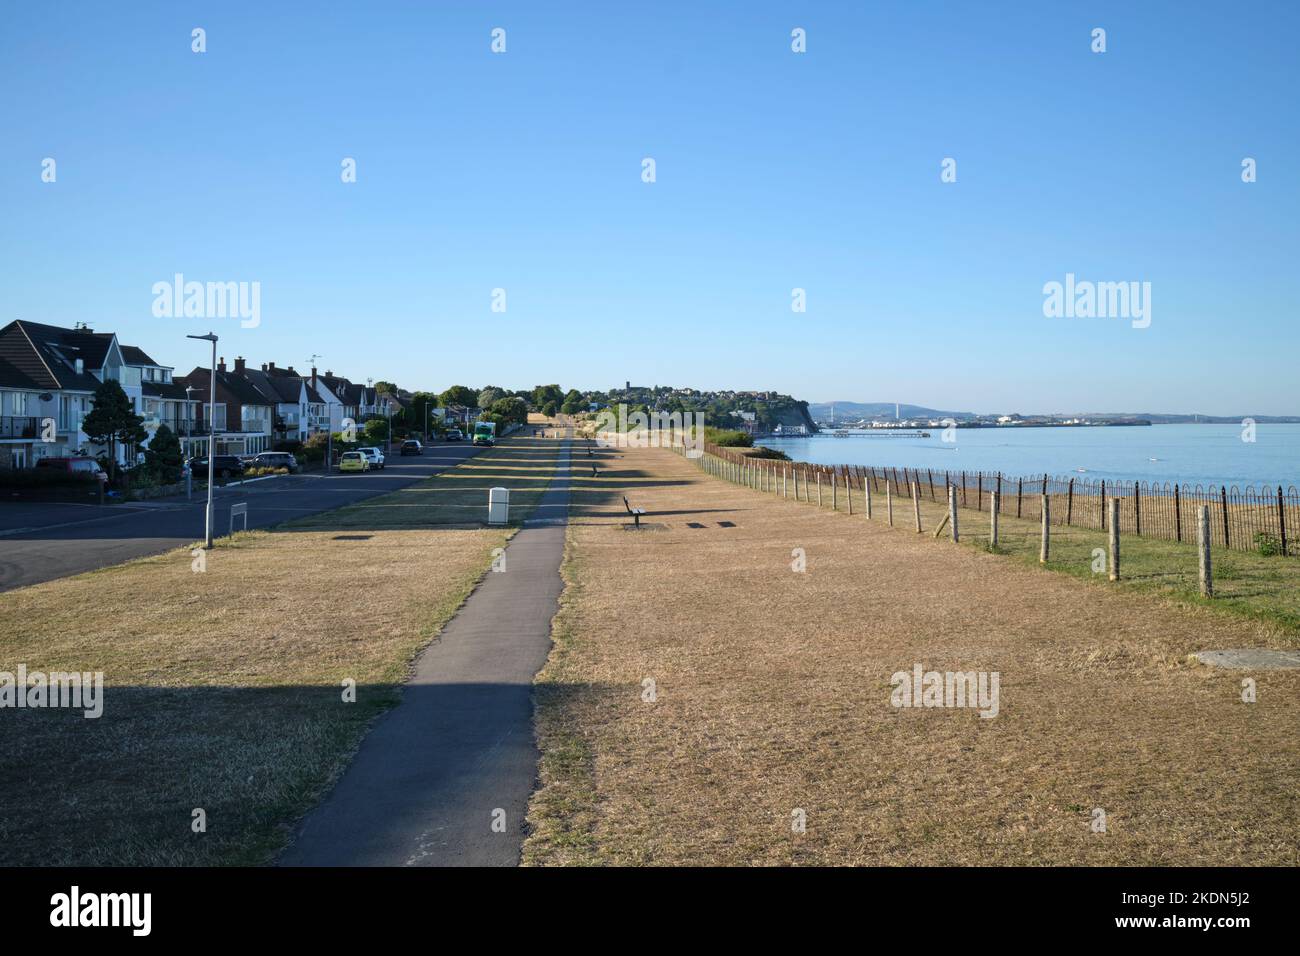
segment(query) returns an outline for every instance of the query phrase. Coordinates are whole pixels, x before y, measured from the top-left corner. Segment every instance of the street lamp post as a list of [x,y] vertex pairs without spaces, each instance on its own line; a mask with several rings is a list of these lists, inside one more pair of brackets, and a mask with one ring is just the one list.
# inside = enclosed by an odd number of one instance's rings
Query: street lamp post
[[184,465],[187,493],[187,501],[192,499],[192,469],[189,463],[189,459],[193,458],[192,432],[193,426],[192,408],[193,394],[198,390],[188,384],[185,389],[187,397],[185,412],[185,419],[186,427],[185,432],[188,457]]
[[203,335],[187,335],[188,338],[209,341],[212,345],[212,354],[210,372],[210,401],[209,424],[208,473],[207,502],[205,512],[205,548],[210,550],[213,546],[214,505],[213,501],[214,487],[215,435],[216,361],[216,348],[218,336],[210,332]]
[[384,404],[387,417],[388,425],[385,454],[385,458],[391,455],[391,433],[392,405],[390,400],[385,397]]

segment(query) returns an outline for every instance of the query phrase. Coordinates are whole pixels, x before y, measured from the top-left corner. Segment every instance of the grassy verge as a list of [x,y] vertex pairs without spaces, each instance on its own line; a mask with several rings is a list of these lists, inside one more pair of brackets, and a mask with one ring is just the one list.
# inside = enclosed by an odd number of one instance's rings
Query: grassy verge
[[[196,574],[188,548],[0,595],[0,670],[104,672],[104,714],[96,720],[66,709],[0,709],[0,865],[147,865],[252,864],[266,861],[282,846],[295,819],[314,804],[346,765],[373,718],[397,701],[412,658],[454,614],[511,531],[462,526],[471,495],[484,502],[483,482],[513,487],[516,518],[537,501],[554,444],[517,439],[474,459],[475,478],[453,470],[406,490],[272,529],[222,539]],[[343,702],[343,682],[356,681],[356,703]],[[206,832],[193,832],[194,810],[206,816]]]
[[[795,503],[710,478],[670,452],[644,449],[604,453],[599,478],[577,482],[556,645],[538,681],[536,728],[543,755],[541,785],[532,799],[524,861],[529,864],[778,865],[1296,865],[1300,797],[1293,785],[1300,757],[1293,728],[1300,719],[1300,671],[1226,671],[1188,663],[1189,652],[1205,648],[1295,646],[1283,629],[1195,604],[1156,599],[1136,586],[1086,585],[1065,574],[1043,574],[1013,540],[1031,530],[1003,524],[1004,556],[980,552],[970,513],[962,512],[964,547],[912,533],[910,508],[896,507],[896,528],[887,528],[880,499],[874,520]],[[891,676],[920,664],[924,670],[999,673],[1001,693],[997,714],[988,720],[971,707],[895,707]],[[654,530],[629,531],[619,494],[646,508]],[[1257,699],[1243,700],[1243,676],[1257,680]],[[1106,813],[1106,831],[1092,828],[1097,808]],[[1059,560],[1075,563],[1063,542]]]
[[[1207,600],[1199,595],[1198,562],[1195,545],[1131,535],[1120,535],[1120,586],[1192,606],[1272,624],[1300,639],[1300,559],[1215,548],[1211,549],[1215,596]],[[1058,526],[1051,527],[1049,563],[1039,565],[1040,525],[1037,520],[1018,519],[1004,514],[999,517],[999,540],[997,552],[1025,564],[1061,572],[1111,588],[1106,565],[1107,533],[1096,529]],[[958,510],[961,544],[981,550],[990,550],[989,511]],[[922,497],[921,507],[923,532],[928,538],[947,513],[946,503]],[[904,534],[915,527],[911,497],[894,500],[894,528]],[[886,521],[884,495],[873,494],[873,522]],[[854,507],[860,514],[864,504],[859,491],[854,491]],[[947,542],[949,533],[946,527],[939,536]],[[841,489],[840,510],[847,510]],[[829,494],[823,501],[829,507]]]

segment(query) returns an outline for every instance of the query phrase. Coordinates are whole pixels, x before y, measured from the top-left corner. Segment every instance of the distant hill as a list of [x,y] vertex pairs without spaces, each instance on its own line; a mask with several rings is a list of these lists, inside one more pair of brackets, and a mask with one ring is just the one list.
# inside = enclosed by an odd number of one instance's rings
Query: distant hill
[[[885,417],[893,418],[895,413],[895,403],[874,402],[870,403],[837,401],[832,403],[810,403],[809,412],[813,419],[820,421],[830,419],[833,404],[836,419],[854,419]],[[974,417],[972,412],[938,410],[910,404],[899,404],[898,411],[902,418],[935,418],[950,417],[956,419]]]

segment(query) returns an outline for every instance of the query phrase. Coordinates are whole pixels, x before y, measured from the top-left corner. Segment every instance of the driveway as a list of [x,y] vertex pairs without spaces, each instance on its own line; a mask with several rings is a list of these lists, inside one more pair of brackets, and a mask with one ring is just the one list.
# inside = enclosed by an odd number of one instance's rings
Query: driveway
[[[196,492],[193,502],[175,498],[110,505],[54,503],[0,503],[0,592],[152,555],[204,539],[204,498]],[[390,457],[385,470],[361,474],[301,474],[217,488],[214,504],[214,535],[226,535],[230,527],[230,505],[247,502],[249,529],[263,527],[346,505],[400,488],[455,466],[478,451],[469,443],[429,445],[421,457]]]

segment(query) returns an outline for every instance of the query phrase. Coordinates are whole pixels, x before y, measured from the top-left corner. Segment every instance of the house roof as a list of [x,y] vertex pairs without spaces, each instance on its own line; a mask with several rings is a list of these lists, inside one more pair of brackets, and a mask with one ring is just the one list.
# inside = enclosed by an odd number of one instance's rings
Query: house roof
[[[237,375],[233,371],[217,369],[216,376],[218,385],[225,389],[244,405],[276,405],[279,401],[278,397],[273,394],[268,395],[246,377]],[[206,385],[211,369],[197,365],[185,378],[189,383],[197,385],[201,383]]]
[[166,368],[155,361],[140,348],[119,343],[119,347],[125,364],[132,366],[151,366],[161,368]]
[[297,403],[300,396],[301,380],[295,377],[280,375],[273,375],[266,371],[246,366],[242,375],[264,394],[268,396],[273,396],[276,402],[283,403]]
[[198,401],[202,400],[202,396],[196,395],[191,399],[186,392],[187,381],[180,379],[174,379],[169,383],[145,381],[141,383],[142,394],[149,397],[186,401],[187,400]]
[[[86,332],[20,320],[15,320],[0,330],[0,382],[13,387],[94,392],[100,383],[89,370],[101,368],[113,340]],[[76,372],[75,363],[79,357],[83,360],[84,372]]]

